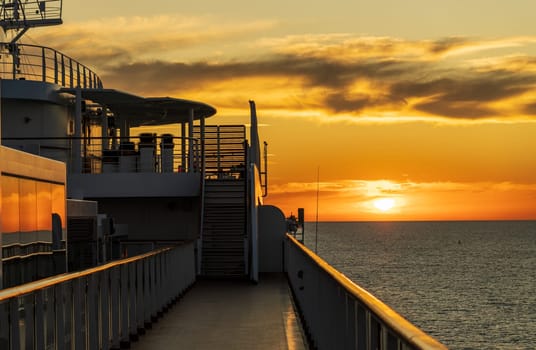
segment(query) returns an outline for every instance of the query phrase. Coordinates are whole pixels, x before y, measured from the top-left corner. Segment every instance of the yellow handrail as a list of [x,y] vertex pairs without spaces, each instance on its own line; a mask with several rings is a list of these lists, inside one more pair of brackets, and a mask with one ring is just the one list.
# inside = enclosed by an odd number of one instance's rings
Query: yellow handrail
[[362,303],[396,333],[408,343],[420,349],[427,350],[446,350],[448,348],[429,335],[424,332],[370,293],[356,284],[343,274],[330,265],[304,245],[300,243],[292,236],[287,234],[287,238],[316,264],[336,281],[349,293]]
[[170,250],[173,248],[168,247],[156,250],[140,255],[115,261],[96,267],[73,273],[67,273],[25,284],[5,289],[0,291],[0,302],[15,297],[37,291],[37,290],[49,287],[53,285],[85,276],[117,266],[126,264],[165,252]]

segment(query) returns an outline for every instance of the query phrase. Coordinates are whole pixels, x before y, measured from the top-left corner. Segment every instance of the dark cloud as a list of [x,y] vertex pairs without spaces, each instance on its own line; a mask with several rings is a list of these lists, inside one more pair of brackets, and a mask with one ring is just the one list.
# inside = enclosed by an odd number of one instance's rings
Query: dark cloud
[[503,71],[492,71],[494,72],[476,73],[468,73],[465,77],[451,78],[440,78],[433,80],[423,82],[419,81],[403,81],[392,85],[391,90],[392,94],[403,97],[408,97],[412,96],[421,97],[440,94],[443,100],[448,102],[457,101],[492,101],[517,95],[533,88],[533,85],[536,81],[536,75],[515,73]]
[[523,109],[525,113],[529,115],[536,116],[536,102],[533,103],[525,105]]
[[485,104],[520,95],[533,89],[536,81],[536,74],[502,71],[491,71],[480,73],[473,73],[467,72],[467,76],[456,78],[441,78],[424,82],[414,81],[405,81],[393,84],[391,88],[391,93],[402,98],[433,96],[427,101],[413,106],[418,110],[435,115],[454,118],[464,118],[475,119],[501,116],[501,112],[485,105]]
[[[358,117],[362,111],[368,109],[391,111],[400,108],[413,98],[418,98],[424,100],[410,107],[427,114],[444,117],[475,119],[502,116],[501,111],[491,107],[490,103],[517,96],[535,90],[536,74],[533,70],[509,69],[508,68],[473,71],[465,67],[445,69],[438,63],[428,61],[362,58],[349,62],[327,58],[286,55],[268,57],[263,60],[247,62],[229,62],[218,64],[205,62],[189,63],[153,62],[140,62],[109,67],[102,77],[105,83],[112,82],[114,86],[125,89],[145,92],[199,88],[230,79],[266,77],[283,77],[287,79],[295,78],[304,83],[304,88],[323,88],[326,92],[324,99],[320,103],[323,107],[336,113],[349,113]],[[442,42],[436,42],[435,51],[447,50],[454,45],[463,45],[462,39],[449,39]],[[371,93],[367,91],[355,93],[353,84],[360,80],[365,80],[378,91]],[[526,107],[524,111],[536,116],[536,108],[532,105]]]
[[469,102],[448,102],[441,99],[437,99],[424,103],[420,103],[415,106],[416,109],[433,115],[451,118],[476,119],[489,118],[497,116],[497,112],[478,103],[473,101]]
[[459,37],[449,37],[451,38],[440,39],[432,42],[429,48],[429,52],[437,54],[442,54],[465,45],[468,43],[467,39]]
[[389,96],[384,96],[378,97],[360,94],[360,95],[348,97],[338,93],[334,93],[327,96],[324,101],[324,106],[337,113],[349,112],[354,113],[358,113],[367,107],[378,106],[388,106],[391,108],[399,107],[407,103],[403,100],[396,100]]

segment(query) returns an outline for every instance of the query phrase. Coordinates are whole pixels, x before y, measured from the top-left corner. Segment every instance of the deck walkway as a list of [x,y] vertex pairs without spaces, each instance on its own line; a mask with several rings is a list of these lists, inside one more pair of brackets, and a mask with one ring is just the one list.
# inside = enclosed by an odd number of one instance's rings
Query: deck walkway
[[289,349],[307,349],[300,323],[293,306],[292,299],[286,278],[283,274],[261,275],[258,285],[242,281],[198,281],[190,291],[144,335],[138,341],[131,344],[132,350],[157,349]]

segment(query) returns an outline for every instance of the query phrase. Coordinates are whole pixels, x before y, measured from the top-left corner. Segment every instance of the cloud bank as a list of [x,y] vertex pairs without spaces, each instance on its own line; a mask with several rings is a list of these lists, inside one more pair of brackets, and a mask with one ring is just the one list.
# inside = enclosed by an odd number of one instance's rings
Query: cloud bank
[[[266,29],[275,26],[274,22],[215,23],[214,18],[180,18],[161,16],[149,18],[116,19],[114,27],[98,21],[67,25],[61,29],[49,29],[37,39],[56,47],[96,69],[107,86],[147,95],[172,94],[178,96],[203,96],[203,91],[211,91],[212,104],[232,108],[234,103],[225,93],[246,91],[250,96],[270,96],[266,89],[279,88],[281,92],[265,103],[272,108],[301,112],[305,109],[328,118],[340,116],[347,118],[393,117],[446,118],[454,120],[536,119],[536,58],[520,52],[536,42],[536,37],[527,37],[484,40],[457,37],[434,40],[412,41],[397,38],[361,36],[347,34],[309,35],[254,39]],[[280,99],[281,94],[289,97]]]

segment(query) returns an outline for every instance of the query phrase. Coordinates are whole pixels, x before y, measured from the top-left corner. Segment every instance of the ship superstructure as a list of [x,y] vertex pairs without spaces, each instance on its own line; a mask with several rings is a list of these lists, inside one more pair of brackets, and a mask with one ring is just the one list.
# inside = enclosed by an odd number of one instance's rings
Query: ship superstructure
[[[3,277],[20,285],[0,291],[0,348],[101,349],[127,347],[141,336],[190,288],[202,298],[193,300],[195,315],[185,323],[202,322],[188,329],[212,330],[222,324],[231,336],[189,334],[183,347],[218,347],[224,337],[228,348],[254,347],[260,344],[258,335],[263,336],[268,348],[306,348],[308,341],[312,348],[387,349],[446,349],[332,267],[288,234],[284,214],[276,207],[262,204],[267,191],[266,151],[262,170],[255,103],[251,100],[249,136],[244,125],[207,125],[206,119],[214,115],[217,109],[205,103],[170,97],[144,97],[105,87],[98,75],[82,63],[49,47],[20,44],[20,39],[29,28],[61,23],[62,0],[29,1],[5,0],[0,5],[0,23],[6,40],[0,44],[1,176],[1,263],[9,253],[9,270],[3,266]],[[42,264],[41,255],[64,256],[67,248],[67,266],[75,266],[80,271],[47,278],[51,266],[61,273],[66,269],[55,259]],[[214,312],[217,323],[196,311],[203,304]],[[37,258],[19,253],[26,248],[47,250]],[[21,270],[31,278],[15,280]],[[69,261],[85,262],[88,253],[88,264],[70,265]],[[166,125],[166,133],[158,132]]]
[[[105,87],[97,74],[80,62],[51,48],[20,43],[23,34],[32,27],[61,23],[61,0],[32,3],[17,1],[3,2],[1,24],[9,40],[1,44],[2,110],[2,144],[11,148],[65,162],[67,169],[67,198],[98,202],[99,213],[104,213],[116,224],[111,233],[121,238],[121,248],[115,250],[115,258],[144,252],[154,247],[182,241],[197,240],[199,252],[199,272],[208,276],[227,276],[255,278],[251,273],[259,269],[252,267],[256,246],[247,212],[255,209],[259,202],[246,199],[257,189],[248,185],[254,175],[260,178],[256,128],[251,128],[255,146],[249,146],[245,126],[207,126],[205,120],[217,113],[214,107],[201,102],[169,97],[144,97]],[[74,221],[69,234],[74,237],[84,236],[79,230],[88,230],[87,225],[76,225]],[[255,154],[257,171],[247,166],[251,154]],[[157,133],[164,125],[174,133]]]

